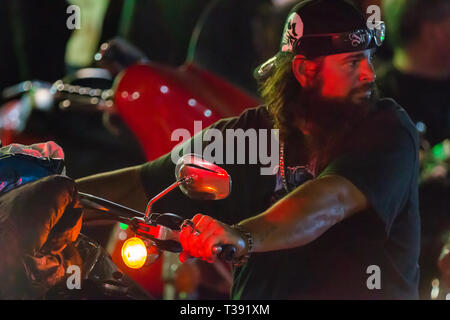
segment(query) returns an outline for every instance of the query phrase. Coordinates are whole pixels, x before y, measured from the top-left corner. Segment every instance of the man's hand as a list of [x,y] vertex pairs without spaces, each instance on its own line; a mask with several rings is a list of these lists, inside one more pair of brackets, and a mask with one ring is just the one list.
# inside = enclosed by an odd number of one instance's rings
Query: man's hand
[[200,214],[196,214],[192,220],[194,224],[194,228],[188,226],[183,228],[180,234],[180,241],[184,251],[180,255],[180,259],[183,263],[189,256],[202,259],[211,263],[218,258],[213,252],[213,247],[216,245],[223,245],[227,244],[232,245],[236,248],[236,256],[240,256],[245,255],[248,249],[245,239],[241,233],[230,226],[223,223],[208,216]]

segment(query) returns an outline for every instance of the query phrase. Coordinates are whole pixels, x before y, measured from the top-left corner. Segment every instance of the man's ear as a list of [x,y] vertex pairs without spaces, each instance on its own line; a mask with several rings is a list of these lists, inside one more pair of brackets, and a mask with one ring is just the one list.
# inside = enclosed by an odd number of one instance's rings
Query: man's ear
[[292,61],[292,70],[296,78],[302,87],[305,88],[309,87],[313,84],[312,82],[314,78],[317,68],[317,63],[313,61],[308,59],[302,55],[296,55]]

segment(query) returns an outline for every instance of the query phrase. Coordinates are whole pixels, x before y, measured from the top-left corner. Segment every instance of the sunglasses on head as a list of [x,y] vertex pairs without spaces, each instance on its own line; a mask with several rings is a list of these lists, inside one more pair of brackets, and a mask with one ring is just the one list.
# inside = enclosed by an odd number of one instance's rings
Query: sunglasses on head
[[321,48],[326,50],[340,52],[364,50],[374,46],[372,43],[374,42],[376,46],[381,46],[385,38],[385,26],[384,22],[380,21],[372,28],[354,30],[350,32],[336,33],[319,34],[305,35],[299,38],[294,45],[295,53],[302,53],[308,49]]

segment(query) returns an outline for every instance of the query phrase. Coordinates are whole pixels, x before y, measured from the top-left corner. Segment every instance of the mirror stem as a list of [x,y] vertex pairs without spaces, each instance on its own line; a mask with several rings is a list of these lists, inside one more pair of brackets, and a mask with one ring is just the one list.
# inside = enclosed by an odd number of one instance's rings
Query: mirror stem
[[185,178],[178,180],[154,197],[148,202],[145,213],[145,221],[148,223],[151,212],[151,208],[154,203],[177,187],[182,183],[192,179],[192,177],[185,177]]

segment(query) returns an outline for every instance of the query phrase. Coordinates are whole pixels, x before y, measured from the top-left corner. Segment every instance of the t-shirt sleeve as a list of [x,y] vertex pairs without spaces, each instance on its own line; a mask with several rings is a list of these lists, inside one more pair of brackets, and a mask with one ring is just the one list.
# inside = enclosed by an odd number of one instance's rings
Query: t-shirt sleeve
[[340,157],[333,162],[322,172],[320,176],[330,175],[332,174],[341,176],[352,182],[367,198],[372,208],[381,219],[384,224],[386,234],[389,234],[392,225],[397,215],[405,205],[414,183],[414,177],[417,177],[418,166],[417,153],[417,141],[411,132],[406,127],[398,127],[389,138],[376,148],[363,151],[351,152]]
[[[209,126],[189,139],[177,145],[168,153],[155,160],[146,163],[142,166],[141,173],[141,178],[147,197],[153,196],[161,191],[163,187],[167,187],[174,182],[175,176],[174,172],[176,159],[188,153],[203,153],[205,146],[209,144],[209,140],[203,138],[206,132],[210,129],[215,129],[221,132],[223,139],[222,144],[223,150],[227,149],[226,144],[226,135],[225,133],[227,129],[235,129],[240,128],[244,129],[258,127],[263,123],[264,126],[268,127],[267,113],[264,107],[260,106],[261,107],[248,109],[242,113],[239,117],[233,117],[222,119]],[[200,151],[196,146],[200,146]]]
[[141,179],[147,198],[151,198],[167,187],[175,181],[175,177],[174,173],[175,169],[175,165],[171,159],[170,153],[168,153],[155,160],[147,162],[142,166],[141,171]]

